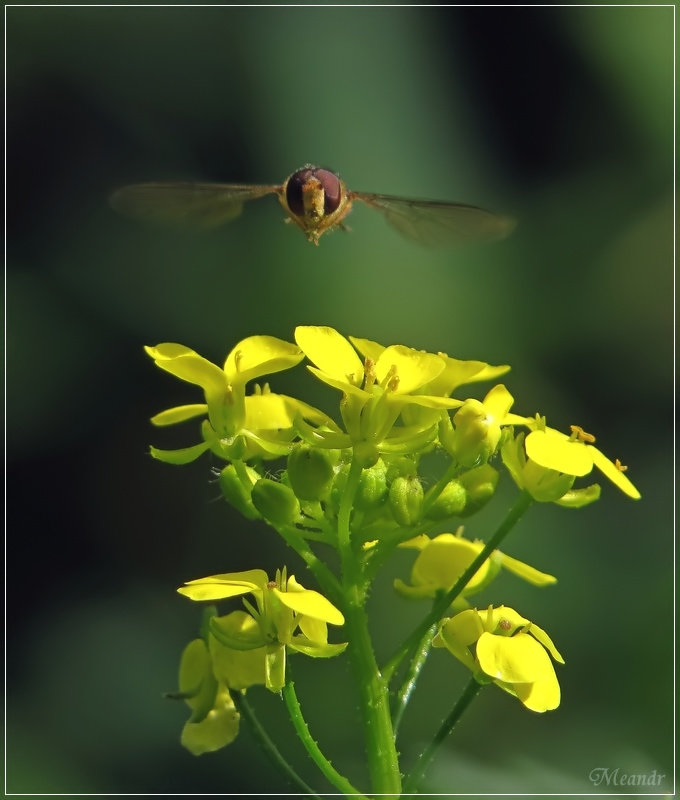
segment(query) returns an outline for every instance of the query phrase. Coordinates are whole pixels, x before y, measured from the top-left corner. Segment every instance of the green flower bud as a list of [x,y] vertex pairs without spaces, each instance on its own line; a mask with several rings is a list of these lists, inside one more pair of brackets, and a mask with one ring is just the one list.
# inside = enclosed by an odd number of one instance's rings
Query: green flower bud
[[426,512],[426,517],[435,520],[444,519],[462,514],[467,504],[467,493],[462,483],[458,480],[452,480],[447,484],[439,495]]
[[458,515],[465,517],[471,515],[480,509],[492,498],[498,485],[499,475],[498,471],[489,464],[485,464],[466,472],[459,476],[458,480],[465,490],[467,497],[467,501],[464,508]]
[[389,501],[394,518],[401,526],[409,526],[415,524],[420,518],[424,497],[423,487],[416,475],[408,477],[398,477],[393,481],[389,491]]
[[388,482],[392,482],[398,477],[412,477],[417,475],[417,465],[414,459],[408,456],[396,456],[389,459],[387,463],[387,478]]
[[251,496],[253,504],[263,517],[274,524],[288,524],[298,517],[300,510],[298,498],[290,488],[273,480],[262,478],[254,485]]
[[303,444],[293,448],[288,458],[287,467],[288,480],[295,494],[299,499],[312,501],[321,499],[326,495],[334,475],[332,459],[326,451]]
[[359,483],[355,500],[355,507],[363,511],[366,511],[379,505],[382,501],[387,493],[387,470],[383,461],[380,458],[375,465],[368,469],[363,470]]
[[219,483],[222,492],[227,501],[247,519],[258,519],[262,517],[253,504],[251,497],[253,485],[258,481],[260,477],[256,470],[248,466],[244,466],[251,484],[246,486],[239,476],[234,465],[230,464],[220,472]]

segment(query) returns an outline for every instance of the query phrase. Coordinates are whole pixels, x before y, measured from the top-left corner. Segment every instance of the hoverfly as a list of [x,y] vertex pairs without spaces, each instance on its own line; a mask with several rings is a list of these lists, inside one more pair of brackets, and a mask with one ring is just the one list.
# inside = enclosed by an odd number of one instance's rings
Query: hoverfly
[[113,208],[124,215],[153,222],[175,223],[205,228],[216,227],[232,220],[240,214],[244,203],[271,194],[276,194],[290,220],[299,227],[309,241],[317,245],[322,234],[336,227],[346,229],[344,221],[356,200],[381,212],[389,224],[407,238],[427,246],[448,245],[473,240],[488,240],[500,238],[508,234],[515,225],[512,220],[473,206],[456,203],[413,199],[376,194],[350,191],[336,173],[324,168],[307,165],[292,174],[280,185],[251,185],[181,182],[131,184],[116,191],[111,198]]

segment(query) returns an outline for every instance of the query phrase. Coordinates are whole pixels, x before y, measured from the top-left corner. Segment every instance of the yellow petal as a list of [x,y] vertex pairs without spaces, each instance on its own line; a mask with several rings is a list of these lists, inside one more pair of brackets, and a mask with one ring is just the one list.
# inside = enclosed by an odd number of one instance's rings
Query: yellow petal
[[519,700],[529,709],[536,712],[543,712],[557,708],[560,705],[561,695],[559,683],[551,665],[552,674],[544,678],[528,684],[514,684],[513,688]]
[[536,586],[544,586],[553,584],[557,582],[557,577],[540,571],[523,562],[513,558],[504,553],[502,555],[502,565],[511,572]]
[[376,362],[385,348],[384,346],[371,340],[349,336],[349,339],[354,346],[365,358],[369,358],[374,362]]
[[632,483],[619,468],[618,468],[603,454],[596,447],[590,446],[590,450],[592,454],[593,462],[603,474],[627,495],[634,499],[640,499],[640,493]]
[[514,401],[514,398],[503,384],[499,384],[492,388],[487,394],[484,399],[483,404],[488,414],[492,416],[494,421],[499,424],[503,423]]
[[158,427],[170,425],[185,421],[207,413],[208,409],[207,404],[190,404],[167,409],[151,417],[151,423]]
[[315,364],[323,373],[340,380],[358,386],[362,383],[364,374],[363,363],[348,340],[332,328],[324,326],[298,326],[295,331],[295,338],[297,343],[311,362]]
[[302,360],[303,354],[299,348],[292,344],[272,336],[259,335],[249,337],[239,342],[228,355],[223,368],[229,382],[244,384],[258,377],[287,369],[294,366]]
[[545,649],[530,634],[520,633],[511,637],[484,632],[479,638],[476,648],[476,656],[482,670],[491,677],[509,683],[530,683],[548,676],[554,672],[550,658]]
[[397,393],[401,395],[411,393],[437,377],[445,369],[445,363],[439,356],[400,345],[393,345],[384,350],[376,363],[376,374],[379,382],[384,381],[394,366],[399,379]]
[[344,616],[330,601],[318,592],[304,588],[291,576],[288,582],[288,591],[284,592],[277,589],[272,590],[279,599],[283,605],[296,612],[310,617],[337,625],[344,625]]
[[573,476],[582,476],[587,474],[592,470],[593,462],[592,448],[579,441],[572,441],[567,436],[551,430],[537,430],[532,432],[526,437],[525,444],[527,454],[530,459],[544,468],[551,469]]
[[146,352],[153,358],[157,366],[183,380],[200,386],[209,394],[223,392],[226,387],[226,379],[222,370],[189,348],[175,343],[163,343],[153,347],[145,347]]
[[185,587],[180,587],[177,591],[195,601],[201,601],[223,599],[247,593],[260,591],[266,586],[268,579],[266,572],[262,570],[250,570],[245,572],[219,574],[185,582]]

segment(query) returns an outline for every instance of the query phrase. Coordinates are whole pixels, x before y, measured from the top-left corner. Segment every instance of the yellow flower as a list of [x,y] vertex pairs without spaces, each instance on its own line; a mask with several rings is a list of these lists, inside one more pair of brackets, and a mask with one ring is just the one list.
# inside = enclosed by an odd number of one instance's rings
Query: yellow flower
[[185,723],[181,737],[181,744],[196,756],[217,750],[232,742],[236,738],[239,728],[239,715],[235,708],[227,686],[215,678],[210,655],[204,641],[199,638],[189,643],[182,654],[179,672],[179,691],[177,696],[183,698],[192,710],[191,718]]
[[[521,423],[531,429],[524,440],[520,434],[513,444],[509,443],[503,458],[519,488],[525,488],[538,500],[562,501],[566,505],[581,505],[599,496],[599,489],[573,490],[574,499],[564,497],[570,488],[574,478],[587,475],[596,467],[625,494],[633,499],[640,499],[640,493],[624,473],[626,468],[617,460],[613,462],[594,446],[595,437],[573,424],[571,436],[546,426],[544,418],[537,415],[533,418],[527,418]],[[586,492],[579,501],[577,492]],[[549,492],[543,491],[548,486]]]
[[502,606],[496,608],[490,607],[484,611],[469,609],[442,621],[439,631],[432,642],[435,647],[445,647],[471,671],[479,683],[493,682],[505,691],[515,696],[530,710],[541,712],[558,708],[560,701],[560,689],[550,657],[561,664],[564,660],[545,631],[510,608]]
[[500,384],[493,387],[486,395],[483,401],[467,399],[453,416],[453,426],[445,419],[440,427],[440,438],[443,446],[462,466],[471,467],[487,462],[496,449],[500,440],[502,427],[525,422],[524,418],[510,413],[514,398],[504,385]]
[[333,328],[321,326],[299,326],[295,332],[296,342],[314,365],[307,368],[319,379],[344,393],[340,409],[347,434],[329,433],[298,425],[300,432],[309,443],[337,449],[353,448],[356,457],[367,466],[374,464],[381,452],[414,452],[435,439],[436,431],[432,419],[415,425],[394,426],[405,407],[413,405],[436,409],[456,408],[462,402],[438,395],[420,393],[447,367],[444,359],[437,355],[398,345],[383,348],[374,360],[369,357],[362,360],[350,342]]
[[293,423],[297,416],[320,425],[334,426],[327,416],[299,400],[270,392],[268,386],[256,386],[254,394],[246,395],[245,388],[247,383],[261,376],[293,367],[304,357],[296,346],[270,336],[253,336],[240,341],[228,356],[222,369],[183,345],[168,343],[144,348],[160,368],[203,389],[206,402],[170,408],[152,417],[152,424],[162,427],[208,415],[202,426],[203,441],[191,447],[174,450],[150,449],[155,458],[169,463],[182,464],[190,462],[210,448],[220,458],[245,460],[253,457],[271,458],[286,455],[296,434]]
[[[400,547],[416,549],[420,551],[412,567],[410,586],[398,578],[394,582],[395,589],[404,596],[414,598],[433,598],[440,592],[450,590],[465,570],[483,549],[483,542],[464,539],[461,527],[456,534],[443,533],[431,539],[424,534],[403,543]],[[543,586],[555,583],[557,579],[497,550],[479,569],[466,585],[456,602],[456,607],[468,607],[465,598],[479,592],[491,582],[502,567],[536,586]]]
[[286,648],[314,657],[328,658],[337,655],[346,648],[346,643],[336,644],[328,643],[327,624],[344,625],[343,614],[317,591],[305,589],[292,575],[287,578],[285,569],[277,572],[275,580],[270,582],[264,570],[255,569],[243,572],[218,574],[186,582],[177,592],[196,601],[211,601],[251,594],[255,600],[255,605],[243,600],[248,613],[238,612],[222,617],[213,617],[210,621],[210,635],[224,648],[239,651],[259,651],[261,655],[248,664],[242,662],[226,667],[230,655],[223,653],[213,655],[221,666],[221,677],[233,682],[237,673],[241,683],[253,681],[254,671],[261,666],[264,671],[264,683],[271,691],[280,692],[285,682],[285,662]]

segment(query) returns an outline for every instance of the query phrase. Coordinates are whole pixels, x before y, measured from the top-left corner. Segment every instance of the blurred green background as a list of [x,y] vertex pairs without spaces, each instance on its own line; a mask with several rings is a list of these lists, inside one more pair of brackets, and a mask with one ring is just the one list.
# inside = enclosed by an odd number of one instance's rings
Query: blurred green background
[[[501,691],[485,690],[444,747],[428,775],[427,789],[438,792],[591,792],[590,771],[601,766],[631,774],[666,773],[661,791],[672,791],[673,747],[673,7],[380,8],[48,7],[7,8],[7,530],[8,572],[7,790],[28,793],[225,793],[289,791],[244,730],[232,747],[197,759],[180,749],[179,734],[189,709],[161,697],[175,686],[179,653],[198,627],[198,609],[174,593],[181,581],[212,572],[289,565],[308,586],[313,580],[263,525],[242,523],[218,498],[207,457],[183,469],[152,462],[146,447],[194,443],[190,425],[174,440],[149,426],[148,417],[171,404],[198,401],[197,392],[153,368],[141,345],[178,340],[219,363],[239,338],[260,332],[291,339],[296,324],[329,324],[348,334],[514,366],[507,380],[521,413],[543,412],[555,428],[577,423],[596,434],[604,452],[625,462],[644,499],[635,503],[607,484],[600,502],[580,512],[534,507],[503,549],[560,578],[556,587],[541,591],[501,577],[479,601],[510,604],[548,630],[568,662],[559,671],[564,700],[558,712],[534,716]],[[106,205],[109,191],[131,181],[174,179],[277,183],[307,161],[331,166],[356,190],[455,200],[512,213],[520,224],[504,243],[433,252],[401,240],[375,212],[357,206],[349,218],[351,233],[327,235],[315,249],[284,217],[273,197],[256,202],[234,224],[204,236],[147,228],[115,216]],[[314,735],[338,767],[360,782],[365,772],[350,677],[343,659],[321,662],[296,660],[296,683]],[[404,721],[401,747],[406,768],[451,707],[467,677],[446,653],[432,656]],[[388,655],[422,610],[393,595],[392,577],[407,577],[412,555],[398,553],[370,598],[379,657]],[[300,772],[325,791],[291,733],[280,699],[256,688],[249,697]],[[507,475],[493,504],[466,528],[471,537],[485,537],[503,514],[514,493]],[[331,409],[336,399],[298,371],[271,380],[275,389],[291,392],[301,379],[310,400]]]

